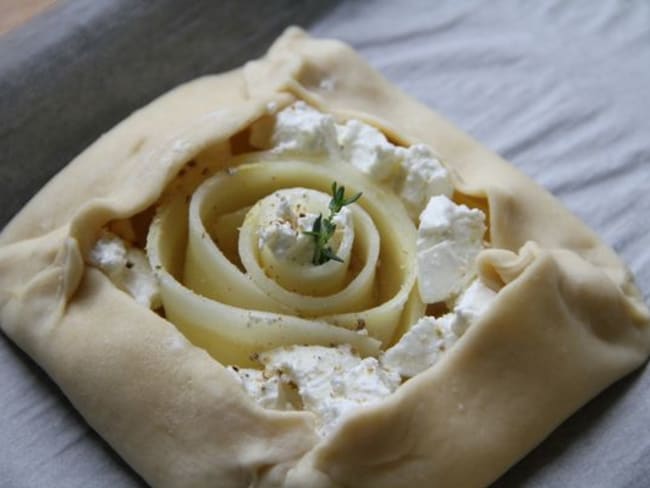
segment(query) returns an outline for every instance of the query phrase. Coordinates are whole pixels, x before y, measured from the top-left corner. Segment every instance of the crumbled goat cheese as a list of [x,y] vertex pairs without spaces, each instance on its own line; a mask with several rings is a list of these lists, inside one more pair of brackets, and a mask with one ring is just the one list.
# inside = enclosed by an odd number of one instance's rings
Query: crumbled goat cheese
[[310,264],[312,259],[314,246],[313,238],[303,233],[313,228],[313,221],[318,215],[311,214],[296,221],[286,220],[276,220],[263,227],[259,230],[258,245],[260,249],[266,247],[279,259],[289,260],[301,264]]
[[433,365],[445,351],[455,343],[458,337],[454,332],[452,326],[454,319],[454,314],[448,314],[440,318],[424,316],[404,334],[399,342],[385,352],[381,361],[382,365],[396,371],[403,377],[412,377]]
[[454,308],[454,313],[456,317],[452,325],[455,334],[461,336],[467,329],[472,324],[481,316],[496,297],[497,293],[485,285],[480,279],[476,279],[472,283],[459,297]]
[[356,120],[350,120],[344,125],[337,125],[338,141],[344,159],[361,171],[380,181],[387,180],[393,176],[399,166],[401,160],[405,157],[407,150],[394,145],[387,140],[383,133],[371,126]]
[[156,278],[150,267],[148,259],[143,251],[129,246],[121,238],[109,232],[104,232],[92,248],[88,257],[89,263],[103,271],[116,286],[129,294],[140,304],[153,309],[160,307],[161,303],[159,286]]
[[386,367],[396,371],[402,376],[407,378],[412,377],[430,367],[438,361],[443,353],[450,349],[466,331],[481,316],[496,297],[496,293],[484,285],[478,278],[459,298],[453,311],[439,318],[426,316],[422,318],[403,335],[399,342],[385,352],[382,357],[381,364]]
[[245,392],[261,406],[265,408],[280,410],[292,410],[293,406],[289,399],[287,388],[289,387],[281,383],[279,376],[274,374],[267,377],[263,371],[250,368],[240,368],[228,367],[228,369],[242,386]]
[[401,381],[399,374],[391,370],[382,368],[377,360],[371,357],[362,359],[354,353],[349,346],[328,347],[316,346],[289,346],[259,354],[260,361],[266,366],[266,375],[275,373],[280,375],[281,381],[296,388],[304,409],[316,413],[319,433],[324,436],[332,432],[342,419],[359,408],[376,402],[389,395],[396,390]]
[[274,152],[297,151],[320,153],[336,153],[338,149],[337,136],[334,118],[330,115],[324,114],[312,108],[300,100],[278,113],[271,138]]
[[318,215],[304,211],[299,207],[299,203],[290,201],[286,192],[282,193],[278,192],[272,195],[274,201],[272,213],[269,217],[271,222],[260,228],[258,235],[258,247],[261,249],[267,246],[278,259],[290,259],[296,262],[306,264],[310,263],[313,253],[313,238],[303,233],[312,229],[313,223]]
[[322,113],[299,101],[278,113],[271,137],[272,151],[277,152],[293,151],[322,154],[326,154],[333,159],[342,159],[376,180],[392,185],[396,193],[402,200],[410,216],[415,220],[432,196],[441,195],[452,196],[453,189],[447,169],[436,157],[431,148],[423,144],[417,144],[407,148],[397,146],[388,141],[384,134],[374,127],[353,118],[344,124],[336,124],[332,116]]
[[395,191],[404,203],[409,214],[414,220],[420,214],[431,197],[441,195],[449,197],[453,194],[453,187],[450,180],[448,171],[436,157],[430,147],[423,144],[416,144],[406,149],[406,155],[401,163],[399,174],[394,183]]
[[[307,211],[309,194],[302,190],[283,190],[270,196],[274,199],[272,212],[265,217],[268,222],[258,230],[258,249],[266,247],[279,259],[290,260],[298,264],[311,265],[314,251],[314,241],[312,237],[303,233],[313,229],[314,222],[319,214]],[[349,208],[343,208],[331,219],[340,234],[352,232],[351,215]]]
[[422,300],[426,303],[440,302],[460,293],[475,275],[475,260],[483,246],[483,237],[485,230],[485,215],[479,209],[470,209],[464,205],[457,205],[445,196],[437,196],[431,198],[420,216],[420,224],[418,230],[416,262],[417,262],[418,286]]

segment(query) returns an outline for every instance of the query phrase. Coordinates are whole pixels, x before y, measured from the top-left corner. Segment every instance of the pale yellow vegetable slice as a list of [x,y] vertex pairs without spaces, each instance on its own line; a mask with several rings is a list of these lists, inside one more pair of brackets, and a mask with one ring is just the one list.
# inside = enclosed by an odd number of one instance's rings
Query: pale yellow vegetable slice
[[240,308],[199,295],[183,285],[178,278],[182,270],[188,236],[187,207],[183,199],[179,198],[169,202],[160,208],[150,228],[147,241],[147,250],[150,262],[160,282],[162,299],[166,315],[191,341],[207,350],[210,354],[222,363],[243,366],[254,366],[257,353],[285,345],[296,344],[313,344],[317,345],[350,344],[365,356],[378,354],[378,340],[320,321],[302,319],[295,316],[256,311],[253,302],[246,308]]
[[[286,187],[307,187],[324,192],[329,192],[333,180],[345,185],[349,194],[364,193],[358,203],[369,215],[380,236],[380,251],[374,284],[376,293],[373,305],[364,310],[354,309],[334,311],[336,304],[327,299],[327,315],[319,318],[351,330],[365,325],[370,335],[379,339],[387,346],[397,330],[404,330],[413,319],[417,319],[423,309],[419,295],[411,293],[416,279],[415,260],[416,229],[399,200],[392,192],[371,182],[350,165],[305,156],[288,158],[265,152],[244,155],[234,159],[233,165],[240,165],[221,175],[222,183],[229,181],[234,186],[227,198],[221,198],[217,192],[206,203],[204,208],[213,209],[215,214],[202,216],[210,220],[221,212],[230,212],[255,202],[272,192]],[[298,308],[293,300],[282,304]],[[242,273],[242,279],[250,279]],[[278,302],[284,299],[276,297]],[[219,205],[214,204],[219,199]]]

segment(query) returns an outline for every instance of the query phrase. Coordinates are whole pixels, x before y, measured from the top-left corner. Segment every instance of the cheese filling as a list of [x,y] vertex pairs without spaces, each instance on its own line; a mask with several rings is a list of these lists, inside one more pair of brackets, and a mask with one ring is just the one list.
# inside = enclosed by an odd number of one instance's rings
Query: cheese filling
[[485,215],[480,210],[470,209],[464,205],[457,205],[445,196],[437,196],[431,198],[420,216],[420,224],[418,228],[417,251],[418,286],[421,297],[425,303],[433,303],[445,301],[461,292],[476,274],[475,263],[476,258],[483,247],[483,238],[485,231]]
[[351,120],[342,125],[336,125],[338,142],[342,158],[364,173],[370,175],[375,179],[381,181],[386,181],[395,176],[401,162],[407,154],[407,150],[391,144],[381,132],[375,128],[356,120]]
[[410,328],[402,337],[399,342],[385,352],[382,358],[382,366],[395,370],[403,377],[408,378],[416,375],[432,366],[439,360],[441,356],[455,344],[471,325],[475,323],[495,299],[496,293],[477,279],[472,284],[459,298],[452,312],[446,314],[439,318],[427,316],[423,317]]
[[146,254],[141,250],[131,246],[115,234],[105,231],[96,242],[89,254],[87,259],[90,264],[102,270],[117,287],[132,296],[136,302],[148,308],[154,309],[161,306],[160,292],[158,283],[150,266]]
[[[276,349],[260,354],[259,359],[265,368],[263,372],[248,369],[237,371],[245,388],[261,406],[270,405],[274,407],[284,404],[282,398],[289,398],[293,390],[297,395],[298,405],[293,404],[290,408],[297,406],[316,415],[318,433],[325,436],[332,432],[341,421],[361,407],[373,404],[394,392],[401,383],[401,378],[396,371],[382,367],[377,359],[372,357],[361,358],[347,345],[335,347],[309,346],[291,346]],[[251,382],[250,377],[255,379],[253,386],[246,386]],[[272,391],[272,398],[268,397]]]
[[[432,196],[441,195],[451,197],[453,190],[448,170],[429,146],[418,144],[405,148],[392,144],[381,131],[370,125],[355,119],[350,120],[343,124],[337,124],[331,115],[321,113],[300,100],[278,113],[269,140],[266,144],[275,154],[290,153],[301,153],[322,154],[334,160],[344,160],[371,178],[390,187],[402,200],[411,218],[416,219]],[[265,146],[256,136],[256,144]]]
[[330,261],[321,265],[314,265],[315,242],[314,237],[305,233],[313,230],[315,221],[320,217],[325,219],[329,214],[328,205],[331,197],[321,192],[303,188],[293,188],[276,191],[259,202],[258,243],[260,265],[268,276],[287,289],[299,287],[309,290],[316,288],[323,294],[342,288],[346,278],[354,241],[354,230],[349,208],[342,208],[332,219],[335,231],[328,244],[342,262]]
[[327,436],[349,415],[360,408],[377,402],[394,392],[404,379],[410,378],[433,366],[462,336],[479,319],[496,297],[496,293],[476,279],[458,299],[451,312],[439,318],[424,316],[406,332],[398,342],[377,359],[370,357],[361,359],[349,346],[328,347],[316,346],[292,346],[274,349],[260,354],[258,359],[265,370],[230,368],[237,373],[244,390],[262,407],[284,410],[302,409],[315,413],[319,435]]
[[278,153],[287,152],[336,153],[338,149],[336,124],[333,117],[315,110],[303,102],[297,102],[277,114],[271,140],[274,152]]

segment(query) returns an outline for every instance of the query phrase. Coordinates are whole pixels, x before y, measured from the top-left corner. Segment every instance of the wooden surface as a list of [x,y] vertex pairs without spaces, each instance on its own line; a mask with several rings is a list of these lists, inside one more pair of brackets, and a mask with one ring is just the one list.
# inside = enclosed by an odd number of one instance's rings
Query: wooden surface
[[35,16],[49,8],[57,1],[55,0],[0,0],[0,36],[21,25],[28,21]]

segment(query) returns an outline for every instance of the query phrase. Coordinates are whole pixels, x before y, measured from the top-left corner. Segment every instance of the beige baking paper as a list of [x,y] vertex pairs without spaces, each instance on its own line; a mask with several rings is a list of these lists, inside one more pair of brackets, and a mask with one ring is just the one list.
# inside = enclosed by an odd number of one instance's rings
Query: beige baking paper
[[[150,484],[157,487],[236,487],[257,486],[324,487],[468,487],[488,485],[548,435],[561,422],[608,385],[642,364],[650,352],[650,318],[628,271],[616,255],[548,193],[503,160],[388,83],[343,43],[311,39],[299,29],[289,29],[262,59],[225,74],[205,77],[177,88],[136,113],[101,138],[67,166],[5,228],[0,238],[0,321],[3,331],[45,369],[91,426]],[[492,246],[479,257],[480,273],[492,286],[502,287],[493,306],[436,366],[409,381],[385,401],[348,419],[332,437],[319,442],[310,413],[265,411],[252,402],[222,365],[184,339],[174,326],[115,288],[102,273],[85,265],[83,259],[102,227],[112,220],[129,217],[151,206],[180,169],[199,153],[219,145],[268,112],[270,101],[281,107],[296,97],[342,117],[355,116],[380,126],[397,141],[429,143],[451,166],[457,188],[489,208]]]

